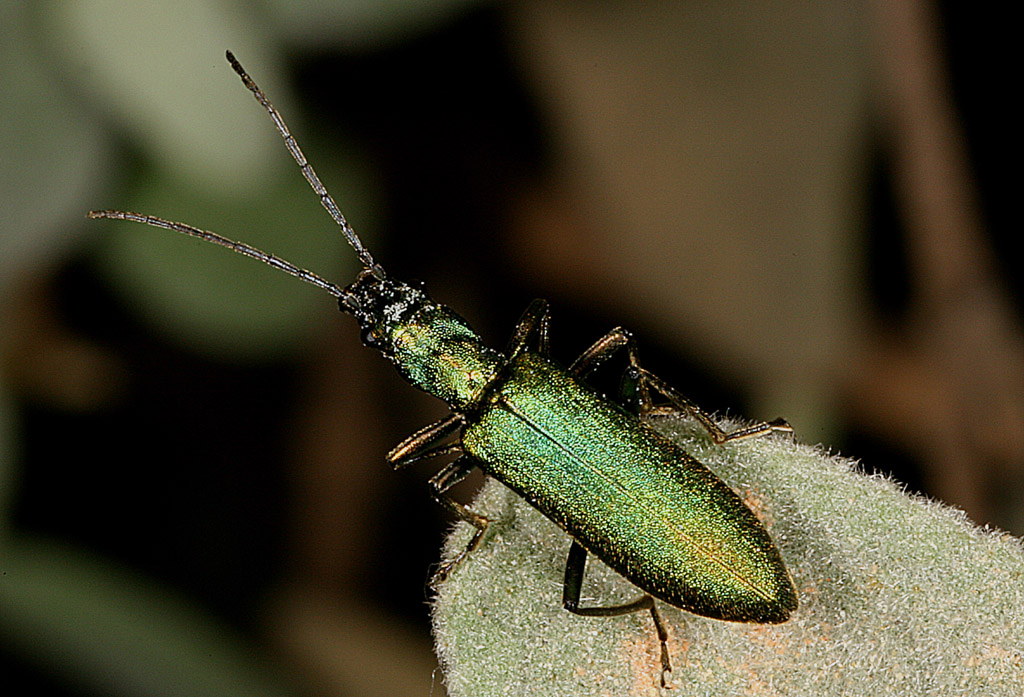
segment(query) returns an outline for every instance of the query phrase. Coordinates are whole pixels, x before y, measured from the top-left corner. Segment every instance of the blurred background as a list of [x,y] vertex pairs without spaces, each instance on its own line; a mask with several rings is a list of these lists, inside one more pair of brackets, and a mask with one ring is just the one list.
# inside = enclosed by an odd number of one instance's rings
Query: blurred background
[[1021,334],[1022,285],[1009,205],[1010,113],[1005,107],[1011,25],[990,8],[921,2],[482,2],[443,0],[263,1],[0,3],[0,577],[0,683],[10,695],[442,695],[429,635],[427,580],[449,521],[426,493],[429,463],[395,475],[383,461],[388,448],[447,409],[404,384],[385,361],[360,345],[357,327],[325,294],[245,258],[165,231],[84,219],[90,208],[132,209],[190,223],[253,244],[345,285],[357,271],[355,260],[294,165],[270,122],[222,58],[229,47],[280,109],[314,166],[374,255],[396,278],[424,280],[434,297],[453,306],[494,346],[503,347],[530,298],[552,301],[554,354],[566,363],[616,324],[636,332],[644,364],[708,409],[758,419],[787,416],[801,441],[820,444],[962,509],[976,522],[1024,532],[1024,345]]

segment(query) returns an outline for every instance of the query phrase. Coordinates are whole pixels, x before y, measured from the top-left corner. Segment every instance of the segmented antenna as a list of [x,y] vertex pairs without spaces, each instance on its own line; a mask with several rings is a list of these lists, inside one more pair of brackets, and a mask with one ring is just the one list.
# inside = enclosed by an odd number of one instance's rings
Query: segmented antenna
[[93,219],[113,219],[137,222],[186,234],[230,249],[238,253],[258,260],[323,289],[335,297],[348,300],[351,296],[345,290],[310,271],[301,268],[287,261],[243,243],[236,242],[220,235],[182,223],[170,221],[155,216],[125,211],[105,210],[103,211],[90,211],[86,216]]
[[346,239],[358,256],[362,264],[373,271],[377,276],[382,276],[382,270],[375,263],[373,259],[341,212],[335,201],[324,186],[304,155],[280,114],[230,51],[226,52],[226,58],[243,83],[253,94],[270,116],[285,142],[286,146],[300,168],[304,176],[314,191],[319,195],[322,204],[340,228]]
[[[234,241],[221,235],[182,223],[167,220],[151,215],[119,210],[89,211],[87,217],[94,219],[113,219],[137,222],[182,233],[225,247],[243,255],[256,259],[324,290],[340,300],[346,310],[358,309],[359,303],[353,294],[309,271],[301,268],[285,260],[246,244]],[[305,157],[280,114],[230,51],[226,51],[226,58],[243,83],[254,95],[270,116],[307,181],[320,198],[322,204],[340,228],[347,241],[356,253],[360,261],[376,278],[384,279],[384,272],[361,242]]]

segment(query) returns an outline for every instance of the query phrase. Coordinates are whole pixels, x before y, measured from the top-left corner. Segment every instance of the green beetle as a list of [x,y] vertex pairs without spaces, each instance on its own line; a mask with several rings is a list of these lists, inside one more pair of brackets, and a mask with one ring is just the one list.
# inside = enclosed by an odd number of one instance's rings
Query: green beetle
[[[453,309],[432,300],[421,288],[394,280],[373,260],[307,161],[278,112],[229,51],[228,61],[271,117],[303,173],[365,267],[352,284],[343,288],[277,257],[205,230],[147,215],[122,211],[91,211],[89,217],[136,221],[198,237],[257,259],[328,291],[360,323],[364,343],[382,352],[411,384],[447,402],[453,414],[410,436],[386,456],[395,469],[427,457],[459,455],[429,480],[435,500],[477,529],[467,549],[440,567],[435,579],[442,580],[478,545],[489,521],[445,493],[476,467],[508,486],[562,528],[572,539],[566,566],[562,602],[567,611],[586,616],[611,616],[646,610],[651,613],[661,646],[662,679],[671,670],[665,628],[654,598],[704,617],[740,622],[780,623],[798,607],[795,588],[780,554],[762,524],[736,494],[704,465],[650,427],[647,416],[658,411],[651,393],[661,394],[673,408],[696,417],[717,443],[791,428],[781,419],[726,433],[702,410],[639,364],[635,340],[624,328],[612,329],[565,369],[549,358],[549,315],[547,301],[535,300],[523,314],[505,354],[489,348]],[[645,592],[633,602],[615,606],[579,607],[587,552],[592,553]],[[619,401],[612,401],[589,386],[584,379],[616,351],[626,349],[629,362]]]

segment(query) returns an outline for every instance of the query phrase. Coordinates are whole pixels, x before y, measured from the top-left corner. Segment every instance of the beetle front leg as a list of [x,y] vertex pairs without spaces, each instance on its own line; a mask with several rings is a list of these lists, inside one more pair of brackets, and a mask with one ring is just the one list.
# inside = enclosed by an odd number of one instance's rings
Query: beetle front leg
[[664,688],[666,684],[665,674],[672,672],[667,645],[668,634],[663,621],[652,596],[646,594],[632,602],[620,605],[599,607],[580,607],[579,605],[586,562],[587,550],[573,540],[566,563],[563,591],[563,608],[577,615],[605,617],[629,614],[646,610],[650,611],[661,648],[661,663],[662,667],[661,684]]
[[569,372],[581,379],[595,370],[617,351],[623,348],[627,350],[629,364],[622,382],[622,397],[627,406],[634,405],[640,415],[645,416],[658,413],[663,409],[655,406],[651,395],[652,391],[662,394],[676,410],[686,412],[698,421],[709,434],[714,442],[720,444],[728,441],[763,435],[772,432],[792,432],[792,427],[781,417],[770,422],[761,422],[748,427],[729,432],[722,430],[710,415],[663,380],[640,366],[636,341],[630,331],[618,326],[596,342],[570,365]]
[[488,518],[474,512],[464,505],[447,496],[445,492],[463,480],[478,464],[476,459],[468,455],[463,455],[447,465],[429,480],[434,499],[461,520],[474,526],[476,530],[466,548],[453,559],[444,563],[434,576],[432,583],[442,582],[463,559],[478,546],[490,522]]
[[460,414],[452,414],[421,429],[404,440],[387,454],[386,458],[395,470],[403,468],[417,461],[431,457],[457,452],[461,452],[461,447],[458,443],[446,444],[440,442],[462,427],[464,420]]

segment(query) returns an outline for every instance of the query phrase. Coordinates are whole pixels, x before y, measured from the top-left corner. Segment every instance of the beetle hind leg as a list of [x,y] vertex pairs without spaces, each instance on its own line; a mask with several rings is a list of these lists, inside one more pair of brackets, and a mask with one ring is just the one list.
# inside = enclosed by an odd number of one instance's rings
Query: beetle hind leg
[[[758,422],[746,427],[727,432],[720,428],[710,415],[663,380],[644,369],[639,368],[640,380],[649,385],[649,389],[657,392],[664,396],[676,410],[683,411],[689,414],[701,424],[717,445],[729,441],[765,435],[774,432],[792,433],[793,429],[785,419],[777,418],[768,422]],[[652,407],[648,413],[658,413],[658,407]]]
[[763,435],[773,432],[792,432],[791,426],[782,418],[767,422],[762,422],[730,432],[722,430],[710,415],[663,380],[640,365],[636,341],[631,332],[621,327],[617,327],[597,341],[570,365],[569,372],[577,377],[584,378],[595,370],[616,352],[623,348],[627,350],[629,364],[622,379],[620,395],[622,405],[635,411],[641,416],[657,415],[666,411],[665,407],[655,405],[652,394],[656,393],[667,399],[670,405],[667,411],[682,411],[696,419],[709,434],[714,442],[720,444],[728,441]]
[[631,602],[615,606],[583,607],[579,606],[587,554],[586,548],[573,541],[566,563],[563,591],[563,608],[579,616],[602,617],[618,616],[648,610],[652,618],[660,645],[661,675],[661,686],[666,687],[665,675],[672,672],[667,645],[668,633],[653,597],[646,594]]

